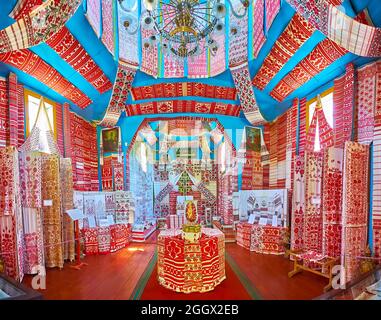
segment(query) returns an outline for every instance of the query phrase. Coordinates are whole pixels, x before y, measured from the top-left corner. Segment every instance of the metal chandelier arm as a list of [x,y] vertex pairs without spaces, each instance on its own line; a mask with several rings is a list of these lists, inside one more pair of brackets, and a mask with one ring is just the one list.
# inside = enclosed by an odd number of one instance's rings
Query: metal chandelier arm
[[244,9],[245,7],[244,13],[242,14],[237,13],[235,10],[231,0],[227,0],[229,3],[231,10],[232,14],[237,18],[240,19],[246,16],[248,8],[248,5],[253,1],[251,0],[240,0],[240,1],[242,5]]

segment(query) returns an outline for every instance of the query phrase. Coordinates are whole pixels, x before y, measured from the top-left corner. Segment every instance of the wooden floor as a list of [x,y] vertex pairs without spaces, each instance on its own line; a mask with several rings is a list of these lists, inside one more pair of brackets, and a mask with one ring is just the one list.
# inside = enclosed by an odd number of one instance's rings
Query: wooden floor
[[[62,270],[54,269],[49,269],[47,273],[46,290],[41,291],[45,299],[129,299],[136,285],[156,250],[156,233],[145,243],[132,243],[129,247],[112,254],[85,257],[83,261],[89,264],[78,271],[71,268],[68,262]],[[311,299],[322,294],[327,281],[324,279],[309,273],[301,273],[289,279],[287,275],[292,268],[292,263],[282,256],[264,255],[250,252],[234,244],[226,244],[226,251],[229,259],[235,264],[245,281],[249,281],[263,299]],[[32,277],[25,276],[23,283],[30,286]]]

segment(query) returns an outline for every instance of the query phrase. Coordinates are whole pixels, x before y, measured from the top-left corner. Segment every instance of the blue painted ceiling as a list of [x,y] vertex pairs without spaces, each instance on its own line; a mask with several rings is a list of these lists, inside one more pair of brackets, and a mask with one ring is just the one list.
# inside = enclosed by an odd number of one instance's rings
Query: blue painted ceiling
[[[267,86],[263,91],[255,89],[256,98],[262,113],[267,120],[271,121],[284,112],[290,105],[294,97],[309,97],[332,85],[334,79],[344,73],[346,64],[352,61],[357,65],[363,65],[372,59],[358,57],[352,54],[347,54],[332,64],[322,72],[292,93],[284,102],[280,103],[274,100],[269,94],[279,81],[299,63],[325,37],[317,30],[311,37],[296,53]],[[25,86],[42,94],[58,102],[69,102],[73,111],[89,120],[100,120],[108,104],[111,94],[111,90],[101,94],[85,79],[59,56],[47,44],[41,44],[30,49],[59,72],[68,80],[90,97],[93,103],[85,109],[81,109],[68,101],[62,96],[34,78],[17,69],[0,62],[0,75],[5,76],[11,71],[16,73],[19,79]],[[84,7],[80,6],[76,13],[66,24],[68,28],[112,82],[114,81],[117,67],[117,63],[109,52],[98,38],[89,24],[84,14]],[[291,7],[283,0],[280,11],[266,36],[267,40],[256,59],[249,62],[249,68],[252,77],[256,74],[276,41],[295,13]],[[132,86],[143,86],[166,82],[179,82],[190,81],[206,83],[212,85],[235,87],[229,70],[213,78],[197,79],[178,78],[174,79],[158,79],[138,71]],[[353,16],[364,9],[368,9],[371,19],[376,26],[381,27],[381,11],[380,0],[345,0],[343,8],[348,15]],[[18,0],[0,0],[0,30],[13,23],[13,19],[8,16]],[[206,100],[198,97],[191,98],[195,100]],[[131,103],[131,97],[129,97],[127,103]]]

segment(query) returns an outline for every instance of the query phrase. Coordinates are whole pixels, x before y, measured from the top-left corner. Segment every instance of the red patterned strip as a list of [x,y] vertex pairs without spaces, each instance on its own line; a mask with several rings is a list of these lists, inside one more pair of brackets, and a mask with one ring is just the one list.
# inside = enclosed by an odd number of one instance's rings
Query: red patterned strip
[[115,1],[105,0],[101,0],[102,12],[102,42],[103,42],[110,53],[114,54],[114,30],[113,26],[114,22],[113,11],[113,2]]
[[303,238],[304,248],[306,250],[312,250],[320,254],[322,250],[322,215],[321,200],[322,192],[321,188],[323,173],[323,157],[322,153],[305,152],[305,171],[306,177],[305,208]]
[[97,191],[99,188],[99,183],[93,183],[99,179],[97,179],[98,162],[97,159],[98,152],[97,151],[97,136],[96,127],[79,117],[70,111],[70,126],[71,148],[71,152],[73,171],[74,189],[80,191]]
[[17,20],[23,16],[29,14],[31,10],[40,5],[43,3],[43,0],[18,0],[15,6],[9,16],[16,20]]
[[29,50],[24,49],[10,52],[11,53],[0,54],[0,61],[10,65],[30,75],[51,88],[53,90],[57,92],[81,108],[84,108],[93,102],[87,96],[71,83],[67,80],[51,66],[49,65],[38,56]]
[[322,252],[324,256],[332,257],[336,258],[340,256],[341,252],[342,210],[342,191],[343,185],[342,181],[343,175],[342,171],[343,167],[343,149],[331,147],[327,149],[324,155],[324,161],[323,168],[324,172],[322,200],[323,220],[323,247]]
[[245,63],[237,67],[231,68],[231,72],[239,97],[242,109],[244,113],[246,118],[251,124],[255,125],[262,124],[266,122],[261,113],[256,101],[254,91],[251,83],[250,74],[247,63]]
[[344,92],[345,76],[335,79],[334,83],[333,104],[334,104],[333,108],[334,128],[333,127],[334,133],[334,146],[343,148],[344,144],[343,131],[343,110],[344,96]]
[[55,105],[56,123],[56,131],[57,143],[60,153],[63,157],[64,153],[64,132],[63,113],[63,106],[60,104],[56,103]]
[[206,84],[194,82],[181,82],[179,83],[165,83],[150,85],[151,86],[133,87],[131,90],[132,95],[134,100],[141,100],[157,98],[166,98],[192,96],[211,98],[219,99],[232,100],[236,100],[236,89],[229,87],[214,86]]
[[381,62],[377,62],[376,86],[375,105],[374,130],[373,147],[373,185],[372,208],[373,239],[373,252],[375,257],[381,258]]
[[273,77],[278,73],[294,54],[311,36],[315,29],[302,17],[298,14],[295,14],[286,28],[275,43],[269,54],[264,61],[262,66],[257,73],[253,80],[253,84],[260,89],[263,90]]
[[177,113],[203,113],[220,114],[234,116],[239,116],[240,106],[231,104],[226,104],[213,102],[211,103],[201,102],[182,100],[174,100],[172,101],[158,101],[150,102],[142,104],[130,105],[126,107],[126,111],[128,116],[147,114]]
[[132,83],[134,79],[136,71],[130,67],[122,64],[119,64],[114,85],[113,86],[112,94],[105,114],[99,125],[107,127],[114,127],[118,121],[121,113],[125,109],[125,105],[127,98],[129,90],[131,90]]
[[368,207],[369,199],[367,190],[369,186],[369,146],[362,145],[352,142],[346,142],[344,156],[344,175],[343,186],[342,219],[343,223],[341,257],[341,264],[345,269],[345,278],[342,278],[341,284],[343,285],[348,282],[356,278],[360,275],[360,267],[361,261],[359,257],[363,256],[366,249],[367,241],[367,233]]
[[8,99],[7,80],[4,78],[0,78],[0,147],[5,147],[7,144],[7,142],[9,134],[9,124],[8,126],[9,121],[8,104]]
[[355,105],[357,109],[355,113],[356,117],[355,122],[355,141],[364,144],[369,144],[373,141],[374,127],[374,115],[376,100],[376,87],[377,65],[376,63],[372,63],[357,70],[356,98]]
[[9,116],[9,146],[18,146],[18,106],[17,77],[14,73],[10,73],[8,79],[8,88],[9,110],[8,108]]
[[299,137],[298,150],[298,154],[303,155],[304,155],[305,146],[306,142],[306,108],[307,100],[308,99],[304,98],[299,101]]
[[254,57],[257,57],[260,51],[266,40],[264,32],[264,0],[257,0],[254,5],[253,12],[254,10],[254,16],[253,37],[253,49]]
[[101,93],[103,93],[111,89],[112,85],[110,81],[96,63],[89,55],[87,52],[74,36],[73,36],[68,28],[64,27],[46,42],[52,49],[56,51],[58,55],[79,73]]
[[290,73],[286,75],[270,93],[271,96],[278,101],[282,101],[295,90],[310,80],[325,69],[335,61],[348,52],[329,39],[325,39],[317,45],[313,51],[296,66]]
[[354,111],[354,88],[355,84],[354,77],[354,65],[351,63],[346,66],[345,82],[344,87],[343,110],[342,114],[343,124],[343,140],[344,142],[352,140],[352,124],[354,119],[353,115]]
[[377,57],[381,56],[381,28],[377,28],[357,21],[347,15],[333,4],[328,1],[286,0],[290,5],[329,39],[333,41],[338,45],[352,53],[360,56],[373,57]]
[[274,20],[279,12],[281,4],[281,1],[279,0],[267,0],[265,1],[266,15],[266,29],[268,32]]
[[26,49],[39,44],[45,42],[63,27],[66,22],[71,18],[81,3],[80,0],[48,0],[28,14],[24,15],[11,25],[1,30],[0,31],[0,53],[6,53],[22,49]]

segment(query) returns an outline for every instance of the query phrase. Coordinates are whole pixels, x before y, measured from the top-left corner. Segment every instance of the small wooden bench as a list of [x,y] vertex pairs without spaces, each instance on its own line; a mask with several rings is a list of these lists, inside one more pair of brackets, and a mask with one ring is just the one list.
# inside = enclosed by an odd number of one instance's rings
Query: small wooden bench
[[[318,275],[327,278],[329,281],[328,285],[324,287],[324,293],[331,289],[332,285],[332,277],[333,279],[332,270],[334,266],[338,261],[338,258],[327,257],[323,257],[318,259],[309,259],[302,256],[305,254],[303,251],[295,251],[289,250],[287,253],[294,262],[294,266],[293,270],[288,273],[288,277],[290,278],[304,270]],[[317,269],[311,268],[304,264],[305,261],[312,263],[320,267]]]

